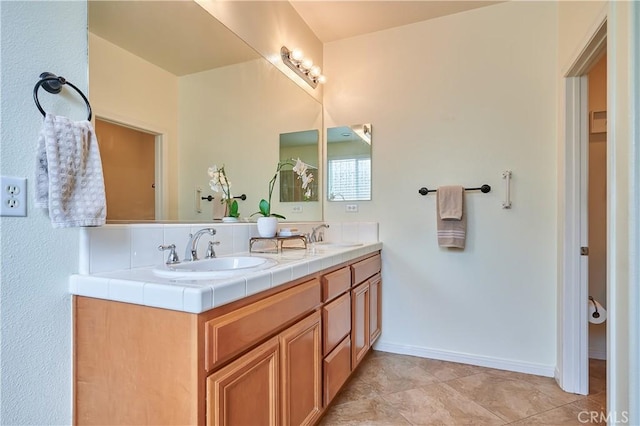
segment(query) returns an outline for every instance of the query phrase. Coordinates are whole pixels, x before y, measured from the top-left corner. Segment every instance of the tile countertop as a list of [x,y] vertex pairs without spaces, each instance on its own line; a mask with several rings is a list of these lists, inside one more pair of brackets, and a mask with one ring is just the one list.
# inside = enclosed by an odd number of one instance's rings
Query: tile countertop
[[[310,248],[306,250],[285,250],[278,254],[253,253],[250,255],[269,258],[277,261],[277,266],[230,278],[194,280],[174,280],[156,276],[153,272],[154,267],[137,268],[87,275],[73,274],[69,281],[71,294],[193,313],[200,313],[242,298],[286,283],[368,254],[381,250],[383,244],[376,242],[354,247]],[[248,255],[248,253],[236,253],[233,255]]]

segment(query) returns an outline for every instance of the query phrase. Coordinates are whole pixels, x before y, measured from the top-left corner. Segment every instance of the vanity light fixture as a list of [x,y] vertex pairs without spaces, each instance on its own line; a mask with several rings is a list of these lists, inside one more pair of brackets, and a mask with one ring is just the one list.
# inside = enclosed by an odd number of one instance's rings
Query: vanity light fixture
[[290,50],[286,47],[282,45],[281,52],[281,57],[284,63],[290,68],[313,88],[316,88],[318,84],[324,84],[326,81],[326,77],[321,74],[321,70],[319,66],[313,64],[312,60],[304,57],[303,53],[298,49]]

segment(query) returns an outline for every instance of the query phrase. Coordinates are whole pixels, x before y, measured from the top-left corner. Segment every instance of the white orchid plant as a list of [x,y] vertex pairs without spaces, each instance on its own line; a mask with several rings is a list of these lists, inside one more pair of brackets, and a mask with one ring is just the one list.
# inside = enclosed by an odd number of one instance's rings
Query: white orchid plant
[[224,165],[218,169],[217,165],[214,165],[208,168],[208,175],[212,178],[209,182],[211,189],[216,192],[222,192],[221,203],[225,203],[225,216],[239,218],[238,203],[233,197],[231,193],[231,183],[226,174]]
[[305,197],[310,198],[311,196],[311,189],[310,185],[314,179],[313,175],[308,170],[310,166],[298,158],[297,160],[283,161],[278,163],[275,173],[269,184],[268,200],[262,199],[259,204],[259,211],[252,214],[252,215],[260,214],[265,217],[273,216],[282,219],[286,219],[283,215],[271,212],[271,200],[274,187],[278,176],[283,167],[288,166],[293,166],[293,170],[297,175],[297,177],[301,182],[302,189],[306,190],[305,193]]

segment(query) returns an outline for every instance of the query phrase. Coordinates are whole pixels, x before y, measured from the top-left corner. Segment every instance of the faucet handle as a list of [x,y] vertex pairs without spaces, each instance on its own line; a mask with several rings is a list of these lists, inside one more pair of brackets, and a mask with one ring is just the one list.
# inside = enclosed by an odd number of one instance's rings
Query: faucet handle
[[170,250],[170,251],[166,264],[169,265],[173,264],[180,263],[180,261],[176,252],[176,248],[175,244],[171,244],[169,245],[160,245],[158,248],[159,251],[163,251]]
[[214,245],[220,245],[220,241],[209,241],[208,243],[208,247],[205,256],[206,259],[215,258],[216,256],[215,250],[214,249]]

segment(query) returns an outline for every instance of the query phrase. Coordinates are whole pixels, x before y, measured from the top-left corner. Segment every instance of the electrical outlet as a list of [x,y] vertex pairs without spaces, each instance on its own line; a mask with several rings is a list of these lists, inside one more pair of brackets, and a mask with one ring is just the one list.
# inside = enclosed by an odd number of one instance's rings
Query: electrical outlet
[[0,195],[1,202],[0,207],[0,216],[26,216],[26,208],[27,204],[26,197],[26,178],[4,176],[0,176],[0,186],[1,190]]
[[346,212],[351,213],[357,213],[358,211],[358,205],[356,204],[346,204],[345,209]]
[[292,213],[302,213],[303,211],[303,206],[299,205],[294,205],[292,208]]

